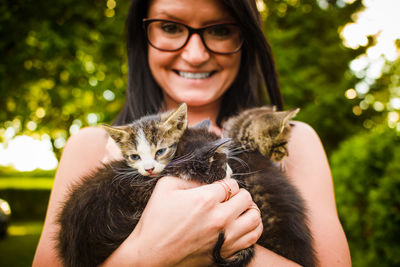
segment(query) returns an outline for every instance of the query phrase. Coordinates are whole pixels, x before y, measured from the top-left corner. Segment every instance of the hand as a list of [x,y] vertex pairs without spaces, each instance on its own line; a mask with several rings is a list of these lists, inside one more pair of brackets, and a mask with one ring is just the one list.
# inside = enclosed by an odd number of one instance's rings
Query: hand
[[253,203],[250,194],[244,189],[239,189],[236,181],[232,179],[224,179],[232,190],[232,196],[230,200],[223,202],[225,198],[225,190],[220,184],[201,185],[173,177],[165,177],[159,180],[138,224],[126,242],[134,242],[137,249],[136,255],[145,259],[151,259],[154,266],[170,266],[174,265],[189,266],[206,266],[212,264],[211,252],[215,245],[220,232],[225,231],[226,240],[221,250],[222,257],[228,256],[255,243],[260,235],[262,230],[259,213],[249,208]]

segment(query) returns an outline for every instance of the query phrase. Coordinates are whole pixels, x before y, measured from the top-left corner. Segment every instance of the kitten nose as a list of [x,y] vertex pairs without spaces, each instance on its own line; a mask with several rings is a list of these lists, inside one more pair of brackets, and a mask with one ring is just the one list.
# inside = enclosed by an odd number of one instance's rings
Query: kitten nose
[[153,168],[145,169],[148,173],[152,173],[152,172],[154,169],[154,167],[151,167]]

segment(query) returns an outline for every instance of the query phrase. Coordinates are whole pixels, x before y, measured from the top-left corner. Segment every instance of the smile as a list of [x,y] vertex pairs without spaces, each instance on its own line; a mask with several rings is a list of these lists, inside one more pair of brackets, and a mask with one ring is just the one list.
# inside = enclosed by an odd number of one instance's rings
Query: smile
[[178,75],[185,78],[190,79],[205,79],[209,77],[214,73],[212,72],[197,73],[189,72],[177,71]]

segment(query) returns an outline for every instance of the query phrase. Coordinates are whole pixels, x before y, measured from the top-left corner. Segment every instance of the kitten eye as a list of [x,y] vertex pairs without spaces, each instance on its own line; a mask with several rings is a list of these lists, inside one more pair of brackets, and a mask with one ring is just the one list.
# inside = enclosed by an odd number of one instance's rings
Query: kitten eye
[[140,156],[136,154],[133,154],[129,156],[130,159],[134,161],[136,161],[140,159]]
[[287,141],[285,141],[272,145],[272,149],[277,148],[283,146],[285,146],[287,143]]
[[156,156],[160,156],[164,154],[166,152],[166,148],[163,148],[156,151]]

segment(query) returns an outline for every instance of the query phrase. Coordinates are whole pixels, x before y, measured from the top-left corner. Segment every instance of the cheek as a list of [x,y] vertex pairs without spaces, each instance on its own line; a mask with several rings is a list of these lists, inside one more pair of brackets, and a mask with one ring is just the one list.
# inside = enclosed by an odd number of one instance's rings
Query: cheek
[[241,52],[239,52],[239,53],[227,56],[216,55],[217,61],[219,65],[223,68],[227,77],[227,80],[229,80],[229,83],[232,83],[236,77],[239,71],[241,62]]
[[166,165],[162,163],[158,162],[155,164],[155,168],[153,172],[154,173],[158,174],[159,173],[163,171]]
[[141,166],[141,161],[137,161],[135,162],[129,161],[128,164],[131,168],[139,170],[143,169]]
[[148,60],[150,69],[153,76],[157,80],[158,75],[162,69],[166,68],[173,63],[175,57],[175,53],[171,52],[164,52],[157,50],[152,47],[148,47]]

